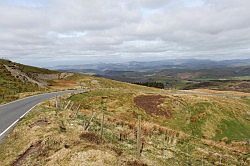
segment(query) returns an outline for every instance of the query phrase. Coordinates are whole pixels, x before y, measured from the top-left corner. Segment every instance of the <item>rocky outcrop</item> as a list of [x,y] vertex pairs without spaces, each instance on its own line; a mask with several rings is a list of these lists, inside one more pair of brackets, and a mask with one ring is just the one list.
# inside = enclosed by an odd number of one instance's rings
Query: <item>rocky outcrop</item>
[[59,73],[55,74],[36,74],[36,76],[38,79],[47,80],[48,80],[63,79],[73,75],[73,73]]
[[48,74],[38,73],[32,72],[26,73],[21,70],[19,66],[15,65],[16,64],[8,65],[4,64],[4,66],[11,74],[11,75],[17,79],[21,80],[23,82],[29,82],[38,85],[40,87],[46,87],[48,84],[47,80],[52,80],[63,79],[73,75],[73,73],[58,73]]
[[14,66],[10,66],[4,65],[6,69],[10,72],[12,76],[22,81],[23,82],[29,82],[35,84],[36,84],[40,87],[45,87],[46,85],[45,83],[39,82],[34,79],[30,77],[25,73],[20,70]]

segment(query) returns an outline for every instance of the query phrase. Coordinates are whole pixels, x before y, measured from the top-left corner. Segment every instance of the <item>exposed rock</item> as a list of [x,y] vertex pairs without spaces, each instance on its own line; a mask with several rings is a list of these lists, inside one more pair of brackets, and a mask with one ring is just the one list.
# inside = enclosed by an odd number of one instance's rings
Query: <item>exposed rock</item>
[[72,73],[59,73],[55,74],[36,74],[36,76],[38,79],[47,80],[48,80],[63,79],[71,76],[75,74]]
[[30,72],[32,73],[26,73],[22,72],[18,66],[14,65],[8,66],[9,65],[4,65],[4,66],[11,74],[11,75],[17,79],[21,80],[23,82],[29,82],[38,85],[40,87],[45,87],[49,84],[45,81],[48,80],[63,79],[68,77],[74,75],[73,73],[64,73],[46,74],[36,73]]
[[10,66],[4,65],[7,70],[11,73],[11,75],[20,80],[23,82],[29,82],[35,84],[36,84],[40,87],[45,87],[46,85],[46,84],[39,82],[35,80],[30,77],[25,73],[20,70],[14,66],[8,67]]

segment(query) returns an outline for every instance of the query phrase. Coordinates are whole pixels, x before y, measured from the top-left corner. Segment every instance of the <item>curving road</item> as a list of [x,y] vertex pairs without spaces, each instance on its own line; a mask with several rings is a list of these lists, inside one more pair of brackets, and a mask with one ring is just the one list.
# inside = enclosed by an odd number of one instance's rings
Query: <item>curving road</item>
[[[4,105],[0,105],[0,143],[3,138],[14,125],[38,104],[48,99],[70,93],[74,93],[85,92],[82,90],[69,90],[65,91],[61,91],[59,92],[47,93],[29,97],[12,102]],[[238,96],[234,96],[223,94],[211,94],[204,92],[186,92],[181,91],[183,92],[165,92],[161,93],[157,92],[157,94],[194,94],[201,95],[218,96],[236,98],[241,98]],[[149,94],[153,94],[156,92],[151,92],[153,93],[149,93]],[[249,98],[249,96],[246,97]]]
[[47,93],[33,96],[18,100],[7,104],[1,105],[0,106],[0,142],[3,138],[14,125],[30,111],[38,104],[44,101],[54,97],[59,96],[70,93],[74,93],[83,92],[79,90],[66,90],[68,91],[63,91],[57,92]]

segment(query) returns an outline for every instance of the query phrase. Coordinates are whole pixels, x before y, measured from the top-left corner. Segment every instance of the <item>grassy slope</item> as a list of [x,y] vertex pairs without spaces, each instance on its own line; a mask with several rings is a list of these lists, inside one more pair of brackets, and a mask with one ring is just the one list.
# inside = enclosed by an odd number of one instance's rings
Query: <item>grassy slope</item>
[[16,63],[6,60],[0,59],[0,103],[7,102],[17,99],[20,97],[19,93],[30,92],[35,92],[41,90],[36,84],[31,83],[27,82],[23,82],[20,80],[12,76],[10,72],[4,67],[4,65],[11,66],[15,65],[18,66],[21,71],[25,73],[31,77],[33,73],[40,74],[53,74],[58,73],[58,72],[40,68],[24,65]]
[[[93,90],[86,93],[69,96],[62,99],[66,104],[69,101],[73,101],[74,105],[72,110],[58,110],[53,105],[55,104],[53,100],[43,104],[21,121],[19,124],[0,147],[0,157],[6,160],[0,161],[0,165],[9,165],[15,161],[24,164],[57,165],[77,165],[77,163],[95,164],[110,165],[138,165],[137,161],[148,165],[183,165],[188,164],[201,165],[202,162],[208,165],[217,165],[221,157],[222,164],[232,164],[237,165],[240,163],[247,165],[247,157],[249,163],[249,148],[245,141],[250,138],[249,112],[250,108],[250,103],[249,99],[231,98],[208,96],[180,94],[176,95],[166,95],[164,101],[159,107],[163,108],[171,112],[171,117],[169,118],[149,114],[134,104],[134,97],[141,95],[157,94],[165,91],[156,89],[133,85],[105,79],[86,76],[75,75],[67,80],[69,86],[82,82],[87,87]],[[135,155],[136,139],[135,135],[137,118],[138,114],[142,116],[142,131],[144,146],[141,161],[136,160]],[[102,96],[107,96],[107,112],[105,112],[104,141],[105,142],[101,143],[100,136],[100,129],[102,101]],[[84,131],[84,124],[90,120],[94,112],[96,113],[88,131]],[[62,87],[66,80],[64,80],[53,82],[54,86]],[[120,135],[126,135],[126,139],[120,140]],[[76,113],[76,108],[81,104],[80,111]]]

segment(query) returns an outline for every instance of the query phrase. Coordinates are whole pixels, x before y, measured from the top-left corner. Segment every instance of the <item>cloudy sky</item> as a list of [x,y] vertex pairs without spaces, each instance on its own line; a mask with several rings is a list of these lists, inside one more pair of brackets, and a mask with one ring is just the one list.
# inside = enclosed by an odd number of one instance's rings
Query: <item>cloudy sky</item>
[[10,58],[9,59],[28,64],[42,66],[50,66],[62,64],[76,64],[102,62],[114,62],[135,60],[140,61],[166,59],[189,58],[198,58],[219,60],[220,59],[250,58],[250,0],[0,0],[0,57]]

